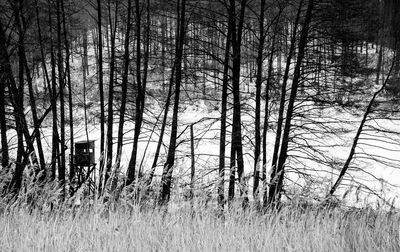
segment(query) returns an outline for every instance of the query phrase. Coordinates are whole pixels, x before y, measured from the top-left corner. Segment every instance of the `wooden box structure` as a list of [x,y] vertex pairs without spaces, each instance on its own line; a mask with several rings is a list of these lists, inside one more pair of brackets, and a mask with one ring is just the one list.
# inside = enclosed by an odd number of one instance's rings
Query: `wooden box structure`
[[90,140],[88,141],[80,141],[75,143],[75,155],[74,159],[75,161],[75,165],[80,166],[90,166],[94,164],[95,164],[95,142],[94,140]]
[[75,142],[75,154],[73,158],[73,167],[75,173],[74,180],[74,186],[75,190],[79,189],[82,185],[88,185],[89,190],[89,194],[95,193],[96,181],[96,173],[95,166],[96,168],[95,157],[95,140],[89,140],[85,141],[81,141]]

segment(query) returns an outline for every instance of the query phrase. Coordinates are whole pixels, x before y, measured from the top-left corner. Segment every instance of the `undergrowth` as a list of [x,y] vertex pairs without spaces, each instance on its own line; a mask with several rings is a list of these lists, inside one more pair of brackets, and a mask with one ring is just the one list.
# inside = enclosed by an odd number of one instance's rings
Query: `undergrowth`
[[399,240],[399,232],[400,214],[393,209],[389,211],[369,208],[362,209],[346,208],[342,206],[329,207],[293,201],[284,205],[278,210],[261,211],[257,208],[251,206],[244,210],[239,202],[234,202],[221,213],[216,206],[216,202],[198,197],[191,201],[183,196],[174,198],[168,206],[158,207],[153,196],[134,201],[137,197],[129,187],[119,191],[118,195],[106,193],[102,198],[86,197],[85,188],[78,190],[74,196],[60,201],[64,192],[54,183],[32,186],[32,181],[27,181],[19,194],[14,196],[4,195],[0,200],[0,251],[400,251]]

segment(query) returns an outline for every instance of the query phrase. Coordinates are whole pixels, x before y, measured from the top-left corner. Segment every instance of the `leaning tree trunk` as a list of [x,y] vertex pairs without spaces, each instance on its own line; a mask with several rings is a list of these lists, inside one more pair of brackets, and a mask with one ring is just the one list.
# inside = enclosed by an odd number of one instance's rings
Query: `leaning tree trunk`
[[392,74],[395,64],[395,60],[393,59],[392,65],[386,78],[380,89],[375,92],[368,105],[365,111],[362,119],[360,123],[359,127],[353,140],[353,144],[352,145],[347,159],[341,170],[341,171],[336,181],[332,187],[329,192],[328,197],[333,195],[342,181],[349,167],[349,166],[353,159],[359,139],[369,115],[372,111],[372,107],[374,104],[377,97],[386,87],[390,77]]
[[154,177],[155,171],[155,169],[157,165],[163,141],[165,130],[167,123],[168,114],[171,101],[172,91],[173,86],[174,84],[175,66],[172,67],[172,68],[167,95],[167,99],[166,99],[163,118],[162,122],[158,141],[153,161],[149,175],[149,176],[146,183],[147,186],[150,186]]

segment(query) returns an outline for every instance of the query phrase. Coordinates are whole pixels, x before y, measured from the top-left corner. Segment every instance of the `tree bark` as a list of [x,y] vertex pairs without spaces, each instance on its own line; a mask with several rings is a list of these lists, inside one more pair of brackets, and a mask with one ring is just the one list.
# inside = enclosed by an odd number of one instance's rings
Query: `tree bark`
[[231,171],[228,195],[228,199],[231,200],[234,198],[235,172],[235,158],[237,162],[237,169],[239,185],[239,192],[241,197],[244,197],[243,202],[247,202],[247,195],[245,195],[245,187],[243,179],[244,166],[242,141],[241,120],[240,84],[241,58],[242,34],[243,30],[244,16],[246,5],[246,0],[241,1],[241,5],[238,24],[236,28],[236,11],[235,0],[230,0],[230,14],[232,18],[231,24],[233,28],[232,31],[232,48],[233,52],[232,59],[233,57],[232,68],[232,80],[233,106],[233,116],[231,150],[231,165],[230,167]]
[[194,126],[192,123],[190,126],[190,137],[191,159],[191,167],[190,186],[190,199],[192,204],[193,204],[194,192],[194,186],[195,180],[194,182],[195,174],[195,158],[194,139],[194,132],[193,128]]
[[109,86],[108,106],[107,125],[107,154],[106,168],[104,180],[104,187],[107,187],[107,182],[111,174],[112,163],[113,149],[113,102],[114,84],[115,62],[115,48],[116,32],[118,16],[118,4],[116,3],[115,7],[114,18],[114,22],[112,21],[111,8],[111,1],[109,1],[108,4],[109,20],[111,36],[110,46],[111,46],[110,50],[111,54],[110,63]]
[[105,140],[104,138],[105,134],[105,117],[104,104],[103,69],[103,55],[102,20],[102,9],[101,0],[97,0],[97,18],[98,40],[98,80],[99,84],[100,116],[100,152],[101,158],[100,156],[99,173],[99,185],[98,187],[99,195],[101,195],[102,187],[103,176],[104,166],[104,158],[105,154],[104,150],[105,144],[104,146]]
[[185,16],[186,0],[180,0],[183,2],[178,1],[177,22],[177,35],[178,33],[176,44],[177,44],[175,58],[176,64],[175,87],[175,91],[173,113],[171,130],[171,134],[167,158],[163,171],[161,182],[161,192],[160,199],[159,203],[162,205],[168,203],[170,197],[170,193],[172,178],[173,167],[175,160],[176,144],[177,138],[178,116],[179,103],[180,93],[182,74],[182,60],[184,47],[185,37]]
[[58,178],[60,185],[63,189],[62,196],[63,198],[65,191],[65,173],[66,167],[65,144],[65,114],[64,91],[64,77],[63,66],[62,43],[62,38],[61,31],[62,33],[61,24],[61,10],[60,1],[57,1],[57,12],[56,10],[57,16],[57,56],[58,78],[59,83],[60,101],[60,135],[61,153],[60,151],[61,159],[61,164],[58,168]]

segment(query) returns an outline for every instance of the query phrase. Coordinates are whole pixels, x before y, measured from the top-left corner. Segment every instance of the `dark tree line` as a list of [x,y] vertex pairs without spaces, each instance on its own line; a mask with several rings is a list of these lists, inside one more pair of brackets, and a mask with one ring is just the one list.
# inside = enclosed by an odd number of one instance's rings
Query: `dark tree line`
[[[396,101],[399,95],[398,83],[400,71],[398,13],[399,5],[396,1],[268,0],[219,1],[105,0],[22,0],[14,1],[2,0],[0,6],[4,10],[0,16],[0,101],[1,167],[5,173],[12,172],[12,179],[4,189],[4,194],[17,192],[23,187],[24,173],[34,172],[36,183],[46,184],[56,180],[63,192],[63,198],[73,195],[80,186],[76,182],[78,176],[73,154],[78,126],[84,124],[86,137],[89,141],[89,125],[99,126],[100,161],[93,173],[97,179],[94,184],[97,196],[124,188],[130,188],[147,196],[154,188],[160,205],[170,201],[178,157],[186,152],[178,147],[184,144],[185,126],[180,118],[182,110],[197,101],[212,102],[219,113],[218,145],[213,175],[220,209],[237,197],[247,207],[249,200],[249,180],[245,171],[250,170],[252,182],[252,197],[258,205],[262,198],[264,207],[279,205],[295,172],[303,188],[310,178],[322,179],[318,172],[300,164],[305,160],[338,170],[331,175],[338,175],[328,194],[333,195],[345,177],[354,159],[359,139],[372,115],[383,115],[381,102]],[[350,110],[364,106],[362,118],[346,161],[338,164],[319,148],[318,136],[339,134],[339,120],[333,123],[327,115],[319,120],[314,116],[331,107]],[[191,188],[192,196],[199,165],[195,164],[195,139],[194,128],[204,122],[200,121],[186,126],[190,128]],[[150,168],[143,165],[150,141],[157,142]],[[122,158],[127,143],[132,146],[127,165]],[[155,180],[158,166],[163,167],[160,179]],[[251,156],[252,167],[246,167],[246,156]],[[127,123],[132,123],[134,130],[128,131]],[[371,92],[373,84],[380,88]],[[153,111],[156,103],[161,111]],[[274,147],[268,153],[268,145]],[[83,109],[83,116],[77,112]]]

